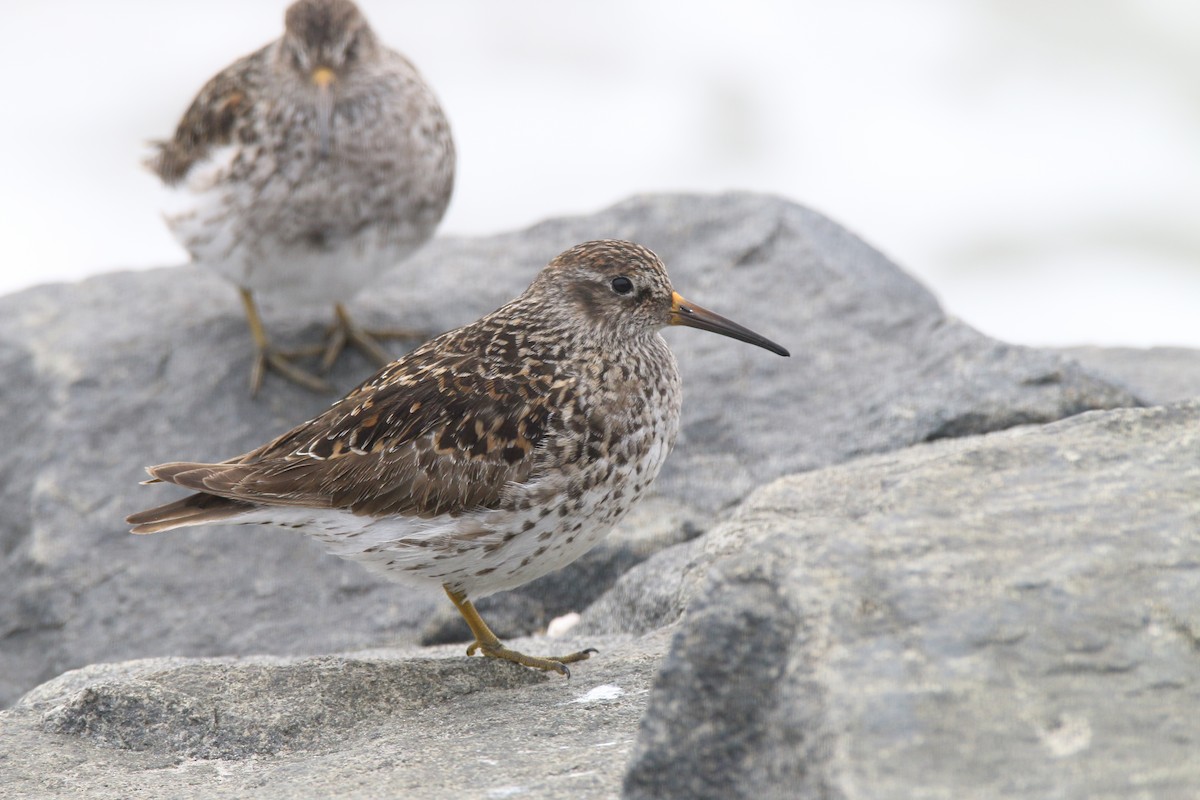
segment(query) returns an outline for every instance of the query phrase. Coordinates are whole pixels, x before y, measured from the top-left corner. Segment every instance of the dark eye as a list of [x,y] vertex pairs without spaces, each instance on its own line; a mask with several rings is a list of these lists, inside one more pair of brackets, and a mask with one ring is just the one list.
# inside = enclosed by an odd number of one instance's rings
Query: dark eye
[[622,295],[627,294],[633,290],[633,283],[628,277],[620,276],[611,280],[611,286],[614,292]]

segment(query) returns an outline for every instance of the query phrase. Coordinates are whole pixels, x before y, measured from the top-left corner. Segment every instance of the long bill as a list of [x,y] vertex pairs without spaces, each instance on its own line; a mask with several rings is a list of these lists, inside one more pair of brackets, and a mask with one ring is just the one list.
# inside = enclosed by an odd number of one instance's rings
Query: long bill
[[330,154],[333,122],[334,100],[333,86],[336,81],[336,75],[333,70],[327,67],[319,67],[311,73],[311,80],[317,91],[316,119],[319,142],[319,154],[322,159],[326,158]]
[[758,346],[785,357],[790,355],[788,350],[751,330],[713,312],[689,302],[676,292],[672,296],[672,305],[670,315],[670,324],[687,326],[716,333]]

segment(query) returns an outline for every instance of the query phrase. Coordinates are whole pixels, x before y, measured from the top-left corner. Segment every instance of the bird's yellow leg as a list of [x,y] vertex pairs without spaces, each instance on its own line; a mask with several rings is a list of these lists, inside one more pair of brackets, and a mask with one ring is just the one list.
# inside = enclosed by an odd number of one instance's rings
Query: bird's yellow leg
[[565,665],[584,660],[597,651],[591,648],[564,656],[538,657],[530,656],[505,647],[485,623],[473,605],[464,594],[444,585],[444,590],[466,622],[475,638],[475,642],[468,647],[467,655],[473,655],[477,650],[486,656],[507,660],[524,666],[547,671],[554,671],[569,677],[571,672]]
[[248,324],[256,348],[255,361],[251,371],[250,383],[252,396],[256,395],[261,385],[264,373],[269,366],[286,378],[304,387],[317,392],[328,392],[332,390],[326,382],[292,364],[284,354],[270,345],[256,305],[250,291],[244,288],[239,289]]

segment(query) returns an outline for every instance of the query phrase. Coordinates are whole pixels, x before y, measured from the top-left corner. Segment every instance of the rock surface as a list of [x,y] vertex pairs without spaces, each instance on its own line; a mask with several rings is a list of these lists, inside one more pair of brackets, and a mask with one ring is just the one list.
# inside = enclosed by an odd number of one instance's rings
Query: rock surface
[[642,635],[515,643],[533,653],[597,645],[602,654],[576,666],[569,681],[462,655],[457,647],[361,652],[311,658],[160,659],[87,667],[42,685],[0,716],[0,796],[116,798],[245,797],[609,798],[614,797],[763,798],[1195,798],[1200,788],[1200,669],[1200,402],[1177,406],[1094,412],[1053,424],[915,446],[780,480],[760,489],[709,534],[653,556],[643,567],[674,553],[688,553],[646,579],[676,586],[679,623]]
[[626,797],[753,798],[1195,798],[1200,789],[1200,403],[1141,410],[1095,412],[1054,424],[916,447],[778,481],[756,493],[731,519],[694,544],[673,577],[658,569],[651,580],[677,585],[680,602],[689,605],[655,685],[624,786]]
[[376,651],[311,658],[155,659],[83,668],[44,684],[0,716],[0,797],[120,799],[353,797],[474,798],[595,798],[611,796],[617,791],[665,638],[660,635],[633,642],[598,642],[605,654],[577,667],[570,681],[487,659],[462,657],[461,648],[426,651]]
[[[123,516],[176,495],[168,487],[138,487],[144,465],[177,459],[218,460],[245,451],[317,412],[330,401],[269,378],[258,401],[247,396],[250,343],[233,289],[202,269],[182,267],[99,277],[76,285],[44,286],[0,299],[0,401],[6,420],[0,431],[0,585],[0,704],[65,670],[94,662],[160,656],[329,653],[357,648],[447,639],[444,626],[425,627],[444,597],[384,583],[287,532],[225,528],[198,529],[151,537],[130,537]],[[680,292],[787,345],[795,355],[788,360],[699,331],[668,331],[685,379],[685,414],[681,439],[658,484],[659,498],[680,521],[655,544],[625,529],[637,546],[613,545],[575,568],[492,607],[513,634],[566,609],[580,609],[607,589],[621,569],[660,547],[692,537],[709,527],[754,488],[775,477],[931,440],[1059,419],[1088,409],[1135,405],[1135,395],[1094,377],[1067,358],[990,340],[944,313],[929,292],[857,238],[814,212],[773,197],[734,195],[639,197],[592,216],[548,221],[525,231],[485,238],[438,240],[354,306],[363,324],[416,327],[435,332],[468,322],[518,293],[554,254],[584,239],[616,236],[640,241],[663,255]],[[267,325],[283,346],[316,340],[329,310],[274,308],[265,296]],[[366,376],[368,367],[347,358],[333,378],[342,390]]]
[[1060,353],[1077,361],[1093,373],[1136,394],[1145,404],[1158,405],[1200,398],[1200,351],[1175,347],[1133,348],[1113,347],[1075,347],[1059,349]]

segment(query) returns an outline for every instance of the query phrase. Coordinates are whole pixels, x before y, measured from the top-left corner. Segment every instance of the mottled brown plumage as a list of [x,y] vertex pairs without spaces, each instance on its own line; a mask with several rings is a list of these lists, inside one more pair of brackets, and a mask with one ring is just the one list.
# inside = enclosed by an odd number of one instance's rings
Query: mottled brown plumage
[[474,323],[438,337],[385,368],[322,414],[255,450],[220,464],[172,463],[149,468],[152,477],[198,492],[182,500],[128,517],[136,534],[222,521],[295,527],[318,538],[335,554],[362,562],[396,579],[441,583],[471,626],[484,653],[545,669],[558,669],[584,654],[549,660],[527,657],[501,647],[466,599],[523,584],[572,561],[601,539],[653,482],[678,432],[681,389],[675,362],[658,331],[669,323],[717,331],[787,356],[786,351],[758,335],[686,301],[673,292],[663,265],[651,251],[628,242],[598,241],[577,246],[555,258],[520,297]]
[[147,164],[173,192],[167,223],[193,258],[239,286],[259,356],[252,381],[255,390],[267,365],[314,389],[324,384],[296,367],[269,343],[252,295],[261,291],[277,294],[291,306],[333,302],[338,326],[325,358],[327,368],[346,341],[359,345],[383,364],[389,360],[375,342],[351,321],[343,305],[365,286],[404,259],[431,237],[446,210],[453,186],[455,154],[448,124],[434,95],[410,62],[381,43],[355,5],[348,0],[299,0],[287,10],[283,37],[236,61],[209,81],[184,114],[172,138],[159,144]]

